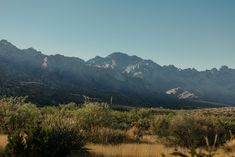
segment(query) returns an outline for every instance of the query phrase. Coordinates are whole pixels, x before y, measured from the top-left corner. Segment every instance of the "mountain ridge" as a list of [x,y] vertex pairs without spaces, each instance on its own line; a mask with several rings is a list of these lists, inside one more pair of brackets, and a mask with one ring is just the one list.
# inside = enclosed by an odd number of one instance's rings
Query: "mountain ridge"
[[[151,60],[143,59],[137,56],[132,56],[119,52],[115,52],[105,57],[97,56],[87,61],[76,57],[67,57],[59,54],[53,55],[44,55],[43,53],[32,48],[24,49],[19,49],[15,46],[6,40],[0,40],[0,72],[2,72],[2,76],[0,80],[1,89],[0,94],[5,95],[21,96],[19,91],[27,87],[24,92],[23,96],[28,96],[37,103],[38,100],[33,99],[49,99],[48,96],[53,95],[52,99],[62,103],[72,101],[81,102],[85,94],[97,100],[109,101],[110,97],[114,97],[114,103],[118,104],[122,103],[126,105],[145,104],[152,106],[167,106],[182,107],[177,104],[193,103],[202,102],[218,102],[218,104],[235,104],[235,69],[232,69],[227,66],[223,66],[219,69],[214,68],[210,70],[199,71],[193,68],[183,69],[178,68],[172,65],[164,66],[159,65]],[[186,98],[183,102],[175,96],[166,94],[167,91],[178,87],[185,89],[180,98]],[[51,103],[51,100],[41,101],[37,104],[44,104]],[[37,90],[42,94],[38,97],[33,95]],[[27,84],[26,82],[39,82],[39,84]],[[12,79],[12,83],[4,83]],[[12,84],[16,84],[17,90]],[[45,90],[49,90],[49,93],[45,93]],[[204,105],[199,103],[199,107]],[[8,72],[13,70],[12,74]],[[43,88],[40,84],[44,84]],[[32,90],[30,94],[30,86]],[[13,87],[8,87],[10,85]],[[175,105],[170,104],[175,103]]]
[[222,65],[218,68],[215,67],[213,68],[201,70],[199,70],[195,68],[179,68],[172,64],[164,65],[160,65],[158,64],[154,61],[150,59],[144,59],[135,55],[130,55],[126,53],[122,52],[113,52],[110,54],[104,57],[100,56],[96,56],[93,58],[86,60],[83,59],[76,56],[68,56],[55,53],[57,54],[47,54],[47,55],[42,53],[42,52],[35,49],[36,48],[30,47],[25,49],[21,49],[17,48],[18,47],[14,45],[7,40],[5,39],[1,39],[0,42],[0,44],[6,44],[14,47],[20,50],[27,51],[31,51],[31,53],[35,53],[42,54],[46,56],[57,56],[57,55],[66,57],[67,58],[76,58],[85,62],[89,62],[91,60],[97,58],[95,57],[100,58],[106,58],[119,53],[120,54],[122,54],[129,57],[134,57],[144,60],[150,61],[162,67],[174,67],[179,70],[194,70],[199,72],[210,71],[218,71],[222,69],[230,69],[235,70],[235,68],[232,68],[226,65]]

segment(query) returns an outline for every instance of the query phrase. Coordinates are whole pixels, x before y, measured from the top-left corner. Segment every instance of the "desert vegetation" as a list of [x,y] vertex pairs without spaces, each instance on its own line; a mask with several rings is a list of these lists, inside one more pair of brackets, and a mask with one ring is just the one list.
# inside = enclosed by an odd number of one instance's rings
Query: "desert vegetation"
[[[176,156],[209,157],[222,155],[233,156],[235,145],[233,140],[235,131],[235,108],[208,109],[186,110],[173,110],[153,108],[112,109],[109,104],[104,103],[88,102],[79,105],[74,103],[54,106],[39,107],[29,102],[28,103],[25,98],[19,97],[16,98],[5,98],[0,100],[0,118],[1,144],[0,148],[1,152],[1,156],[8,157],[54,157],[52,156],[64,157],[69,155],[74,156],[74,151],[78,154],[85,152],[89,149],[91,154],[95,152],[105,156],[101,150],[105,151],[107,156],[122,156],[124,154],[130,155],[132,150],[133,154],[137,153],[141,155],[139,151],[143,150],[141,154],[149,156]],[[7,142],[1,142],[5,140],[8,135]]]

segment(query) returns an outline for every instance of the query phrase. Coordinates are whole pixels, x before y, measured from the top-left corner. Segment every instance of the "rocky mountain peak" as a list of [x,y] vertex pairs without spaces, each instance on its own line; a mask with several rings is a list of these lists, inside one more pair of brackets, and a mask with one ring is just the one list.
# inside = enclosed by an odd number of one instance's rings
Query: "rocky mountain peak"
[[0,41],[0,44],[5,45],[13,45],[11,43],[4,39]]
[[116,69],[122,71],[125,69],[130,65],[134,65],[142,61],[143,61],[143,59],[139,57],[135,56],[130,56],[124,53],[120,52],[116,52],[112,53],[106,57],[101,57],[97,56],[94,58],[88,61],[87,60],[87,64],[100,68],[103,68],[108,69],[106,68]]
[[5,48],[10,49],[8,48],[16,49],[16,46],[15,46],[6,40],[4,39],[0,41],[0,46],[1,48]]
[[143,60],[143,59],[134,55],[135,56],[131,56],[121,52],[116,52],[112,53],[105,58],[107,58],[112,59],[118,62],[118,61],[122,61],[123,62],[128,61],[133,63],[137,63]]

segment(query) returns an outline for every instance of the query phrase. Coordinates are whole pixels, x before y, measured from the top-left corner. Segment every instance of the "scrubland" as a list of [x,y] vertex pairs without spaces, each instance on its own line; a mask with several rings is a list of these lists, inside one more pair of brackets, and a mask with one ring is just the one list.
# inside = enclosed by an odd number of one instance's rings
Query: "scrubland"
[[86,102],[85,104],[79,105],[72,103],[54,106],[38,107],[31,103],[25,101],[25,98],[5,98],[0,101],[0,129],[1,133],[0,140],[0,147],[1,155],[5,157],[54,157],[77,156],[84,151],[86,155],[79,156],[110,157],[154,157],[163,156],[218,157],[234,156],[235,148],[235,142],[234,138],[235,130],[235,108],[200,109],[190,110],[176,110],[153,108],[112,109],[109,104],[92,102]]

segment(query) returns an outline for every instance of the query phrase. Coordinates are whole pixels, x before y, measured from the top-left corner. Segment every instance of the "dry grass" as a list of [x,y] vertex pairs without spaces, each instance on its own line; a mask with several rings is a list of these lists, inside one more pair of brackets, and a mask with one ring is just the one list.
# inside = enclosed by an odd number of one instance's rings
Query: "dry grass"
[[0,151],[2,152],[7,144],[7,135],[0,135]]
[[[159,144],[123,144],[112,146],[114,145],[99,145],[89,144],[91,145],[87,145],[87,148],[92,150],[90,151],[96,153],[94,154],[103,155],[109,157],[162,157],[162,154],[169,154],[173,152],[175,150],[172,148],[167,148],[163,145]],[[185,152],[184,148],[183,150],[182,148],[181,151]]]
[[[92,151],[91,152],[95,154],[100,155],[107,157],[162,157],[162,153],[163,154],[167,156],[173,152],[174,152],[175,148],[170,148],[165,146],[161,144],[130,144],[110,145],[104,145],[92,144],[85,146]],[[215,157],[235,157],[235,140],[232,141],[227,143],[225,147],[219,149],[216,153]],[[188,154],[186,150],[182,148],[178,148],[178,151]]]
[[143,135],[141,139],[141,143],[155,144],[160,142],[158,137],[153,135]]
[[224,147],[218,150],[218,157],[223,157],[223,155],[220,155],[224,153],[225,154],[230,157],[235,157],[235,140],[233,140],[231,141],[226,143]]

